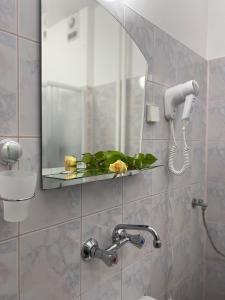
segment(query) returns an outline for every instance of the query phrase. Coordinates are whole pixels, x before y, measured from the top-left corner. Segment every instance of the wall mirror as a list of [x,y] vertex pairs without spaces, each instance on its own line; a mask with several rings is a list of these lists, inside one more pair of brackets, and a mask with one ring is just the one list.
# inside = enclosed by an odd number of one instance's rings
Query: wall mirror
[[[42,180],[44,189],[54,188],[114,177],[112,173],[85,172],[85,166],[81,161],[83,153],[94,153],[104,150],[119,150],[127,154],[133,155],[140,152],[144,112],[145,88],[145,77],[147,69],[147,63],[141,52],[128,34],[113,16],[95,0],[42,0]],[[74,173],[65,170],[64,162],[66,156],[75,156],[78,162]]]

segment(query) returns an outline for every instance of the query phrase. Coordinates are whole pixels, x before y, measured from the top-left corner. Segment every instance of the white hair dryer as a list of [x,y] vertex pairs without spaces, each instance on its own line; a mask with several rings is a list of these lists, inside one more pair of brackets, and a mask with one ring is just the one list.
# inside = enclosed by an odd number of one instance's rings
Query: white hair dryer
[[[198,84],[194,79],[185,83],[177,85],[166,90],[165,95],[164,101],[165,107],[165,118],[170,122],[171,132],[173,140],[173,144],[169,151],[169,169],[173,174],[178,175],[182,175],[185,171],[190,165],[189,150],[186,140],[186,135],[185,130],[190,118],[191,113],[193,109],[193,106],[197,99],[197,96],[199,92],[199,88]],[[181,120],[182,120],[182,126],[184,145],[183,153],[184,155],[184,164],[180,170],[176,170],[174,166],[174,158],[178,148],[177,143],[175,138],[174,125],[174,121],[176,114],[177,106],[184,102],[184,107]]]

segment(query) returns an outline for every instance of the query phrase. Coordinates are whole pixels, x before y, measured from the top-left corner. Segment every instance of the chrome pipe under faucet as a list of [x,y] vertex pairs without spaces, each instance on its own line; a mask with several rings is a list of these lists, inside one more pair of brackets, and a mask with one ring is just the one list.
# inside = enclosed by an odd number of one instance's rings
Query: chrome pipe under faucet
[[107,266],[111,266],[118,263],[118,251],[121,247],[129,242],[130,243],[140,249],[144,246],[145,240],[143,236],[139,234],[129,234],[126,230],[131,230],[144,231],[149,232],[153,237],[153,244],[154,248],[161,248],[161,241],[157,232],[151,227],[147,225],[123,224],[118,224],[114,229],[112,235],[112,243],[109,247],[105,249],[101,249],[98,244],[96,240],[92,238],[88,239],[83,245],[81,251],[81,255],[84,260],[88,261],[94,258],[98,258],[102,260]]

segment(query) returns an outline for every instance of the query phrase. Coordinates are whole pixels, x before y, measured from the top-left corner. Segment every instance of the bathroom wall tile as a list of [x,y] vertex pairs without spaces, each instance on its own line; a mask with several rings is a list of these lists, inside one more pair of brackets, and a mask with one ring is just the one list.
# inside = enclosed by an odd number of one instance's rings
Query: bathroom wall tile
[[205,119],[206,115],[204,111],[203,112],[202,106],[205,106],[204,99],[203,97],[202,99],[202,95],[199,95],[199,97],[196,102],[193,109],[190,120],[192,121],[189,124],[191,128],[191,139],[194,140],[200,140],[205,139],[206,133],[205,135],[204,129],[205,123],[203,119],[203,116]]
[[206,300],[210,300],[214,299],[219,300],[223,300],[225,297],[224,283],[225,273],[225,265],[224,260],[220,259],[216,260],[212,259],[208,259],[207,261],[206,270]]
[[40,9],[41,1],[39,0],[18,0],[19,10],[19,26],[18,30],[20,35],[33,40],[38,41],[40,40]]
[[209,96],[210,102],[213,101],[219,101],[224,99],[225,87],[224,82],[225,84],[225,58],[220,58],[218,59],[217,59],[209,61],[209,76],[210,74],[209,83]]
[[40,157],[40,139],[38,138],[20,138],[19,141],[21,145],[23,150],[23,154],[20,160],[19,165],[20,169],[23,170],[38,172],[38,176],[40,173],[41,166]]
[[122,3],[114,2],[115,3],[108,1],[102,0],[98,0],[98,2],[110,12],[123,26],[124,22],[124,5]]
[[[155,227],[152,223],[152,201],[151,197],[150,197],[143,200],[137,201],[124,205],[123,210],[123,223],[128,224],[144,224]],[[145,244],[141,250],[133,245],[129,243],[121,249],[122,258],[122,262],[123,268],[143,258],[143,256],[148,255],[152,249],[153,238],[149,233],[145,232],[130,231],[130,233],[138,234],[140,233],[145,239]]]
[[187,230],[189,228],[190,230],[190,219],[191,207],[192,195],[190,186],[185,188],[175,189],[169,192],[169,196],[170,202],[172,209],[172,228],[170,232],[174,236],[181,236],[183,232]]
[[121,273],[117,273],[117,274],[111,277],[110,279],[103,282],[90,291],[89,291],[81,296],[81,300],[106,300],[104,299],[111,300],[121,300]]
[[3,217],[3,204],[1,200],[0,207],[0,241],[1,241],[14,237],[18,235],[18,225],[19,224],[15,223],[6,222]]
[[1,109],[0,116],[0,135],[5,136],[17,136],[17,44],[16,37],[10,34],[6,33],[0,32],[0,62],[1,66],[0,75],[0,105]]
[[[81,186],[72,187],[68,187],[60,189],[52,190],[42,190],[40,186],[40,180],[38,179],[36,190],[36,196],[31,203],[29,211],[29,217],[25,221],[21,223],[21,231],[22,233],[44,228],[48,226],[67,221],[77,217],[81,216]],[[25,170],[32,170],[38,172],[40,165],[40,155],[39,151],[40,149],[39,139],[33,138],[24,138],[19,140],[23,148],[23,156],[20,161],[20,169]]]
[[191,277],[187,277],[182,280],[173,288],[173,292],[172,299],[177,300],[183,299],[188,300],[192,300],[193,298],[194,297],[190,297],[190,288],[193,288],[190,285],[191,281]]
[[10,32],[16,33],[17,31],[17,0],[2,0],[0,4],[0,29],[6,30]]
[[150,285],[151,279],[151,256],[145,256],[143,260],[139,261],[124,269],[123,268],[122,275],[122,299],[125,300],[129,299],[130,300],[136,300],[140,298],[144,295],[146,296],[150,296],[151,294],[151,289]]
[[[215,244],[220,251],[225,252],[224,233],[225,228],[224,221],[224,180],[224,158],[225,154],[224,149],[224,97],[225,90],[224,86],[225,80],[225,58],[219,58],[209,62],[209,93],[208,116],[208,172],[207,176],[208,178],[207,189],[208,205],[209,205],[206,216],[206,220],[212,237]],[[225,291],[223,281],[224,273],[223,275],[224,265],[223,260],[213,249],[207,237],[206,238],[206,281],[205,285],[206,289],[206,300],[217,299],[224,299],[225,295]]]
[[219,140],[224,141],[225,137],[225,107],[224,98],[221,102],[221,100],[217,101],[211,101],[211,97],[210,99],[208,109],[208,139],[211,141],[215,141]]
[[224,183],[216,182],[208,182],[208,195],[207,200],[209,208],[207,212],[207,218],[209,222],[220,222],[221,224],[225,224],[225,188]]
[[199,83],[200,95],[203,90],[203,83],[206,79],[207,71],[206,66],[207,68],[207,61],[203,58],[182,44],[179,44],[178,47],[177,69],[177,78],[179,79],[179,83],[191,80],[195,80]]
[[188,231],[184,234],[178,237],[173,236],[175,237],[172,239],[173,259],[172,278],[172,282],[175,284],[189,275],[192,267],[190,263],[191,263],[191,245],[190,232]]
[[27,219],[21,223],[20,230],[21,233],[29,232],[49,226],[70,220],[81,216],[81,189],[79,185],[75,187],[68,187],[60,189],[48,190],[44,191],[37,187],[35,199],[31,203],[29,210],[29,215]]
[[131,176],[125,177],[123,179],[123,199],[124,203],[127,203],[136,200],[140,199],[145,198],[151,195],[152,191],[152,172],[151,170],[149,171],[144,171],[139,174],[129,177]]
[[208,180],[211,181],[224,182],[225,174],[225,145],[223,141],[217,140],[219,141],[209,141],[208,144]]
[[182,44],[178,44],[177,66],[177,78],[179,79],[179,83],[180,83],[194,79],[193,77],[195,72],[196,54],[191,50]]
[[125,6],[125,27],[140,49],[145,57],[148,63],[150,72],[151,72],[154,44],[154,28],[152,24],[146,19],[139,15],[129,8]]
[[17,292],[18,288],[17,287],[18,283],[17,272],[17,239],[13,239],[3,243],[0,243],[0,299],[5,300],[17,300],[18,298]]
[[119,179],[109,180],[104,181],[104,185],[102,182],[95,182],[86,184],[82,186],[82,215],[86,215],[117,206],[121,205],[122,203],[122,180],[120,177]]
[[151,224],[150,224],[158,233],[163,243],[167,243],[168,242],[170,233],[172,229],[172,219],[173,219],[171,203],[169,197],[168,192],[153,196],[152,197],[152,205],[151,220]]
[[20,69],[20,73],[19,77],[20,91],[19,95],[20,99],[19,101],[20,111],[20,135],[27,136],[36,136],[40,135],[40,81],[39,83],[40,75],[40,60],[39,53],[40,48],[39,44],[23,39],[19,39]]
[[156,163],[158,165],[163,165],[160,167],[152,170],[152,194],[158,194],[168,190],[171,177],[169,175],[168,169],[167,165],[168,165],[167,159],[168,155],[168,141],[164,140],[143,140],[143,144],[142,146],[143,152],[149,152],[154,154],[157,158],[158,159]]
[[190,280],[191,282],[189,291],[191,298],[189,299],[198,300],[204,300],[204,293],[203,295],[204,288],[203,283],[204,285],[204,280],[202,275],[204,270],[204,265],[199,265],[198,271],[193,273]]
[[177,76],[177,60],[179,45],[179,43],[166,33],[160,29],[154,26],[154,43],[153,66],[152,70],[153,76],[153,81],[159,83],[163,85],[170,86],[176,84],[178,79]]
[[[122,223],[122,207],[112,209],[82,218],[82,242],[84,242],[88,239],[92,237],[96,239],[99,243],[99,247],[104,248],[108,247],[112,243],[111,238],[114,227],[118,224]],[[100,284],[106,280],[110,280],[113,276],[121,270],[121,258],[119,255],[119,260],[118,264],[110,268],[105,265],[103,261],[97,259],[89,262],[82,261],[81,284],[81,289],[82,293],[91,293],[92,289],[96,290]]]
[[152,194],[154,195],[165,192],[166,191],[169,189],[170,183],[169,173],[167,165],[164,165],[152,170]]
[[205,154],[202,143],[199,141],[192,141],[192,145],[191,160],[191,183],[194,183],[201,182],[204,176],[204,166]]
[[151,282],[151,296],[159,300],[162,293],[169,295],[169,292],[171,288],[172,282],[172,249],[169,243],[166,243],[164,239],[162,237],[162,247],[159,249],[154,249],[152,254],[151,257],[151,276],[150,274]]
[[21,293],[20,300],[40,299],[63,299],[66,297],[68,300],[73,299],[80,294],[80,220],[60,225],[60,226],[26,235],[21,237]]
[[198,272],[191,275],[187,277],[183,280],[178,283],[175,287],[172,295],[174,300],[178,300],[182,299],[189,300],[203,300],[203,294],[202,292],[203,288],[202,273],[202,269],[201,272]]
[[197,272],[198,268],[204,264],[205,264],[205,258],[203,254],[204,252],[205,236],[205,232],[203,231],[202,222],[203,221],[196,223],[197,226],[190,232],[191,248],[191,252],[192,252],[190,265],[192,266],[192,273],[194,274]]

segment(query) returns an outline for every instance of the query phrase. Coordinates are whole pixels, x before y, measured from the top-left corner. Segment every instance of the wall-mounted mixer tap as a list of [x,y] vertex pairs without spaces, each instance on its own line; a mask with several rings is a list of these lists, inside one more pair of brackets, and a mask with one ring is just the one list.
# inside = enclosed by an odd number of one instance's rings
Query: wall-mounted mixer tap
[[129,230],[146,231],[150,233],[153,237],[153,245],[156,249],[161,247],[161,241],[156,231],[152,228],[147,225],[118,224],[114,229],[112,235],[112,244],[108,248],[104,249],[99,248],[98,243],[95,239],[91,238],[86,241],[83,245],[81,250],[81,254],[82,258],[86,261],[90,260],[94,258],[98,258],[102,260],[107,266],[111,266],[118,263],[118,250],[124,245],[129,242],[133,245],[140,249],[144,246],[145,240],[143,236],[139,234],[130,234],[126,231]]
[[142,236],[138,235],[129,235],[127,232],[127,230],[148,231],[153,237],[153,244],[154,248],[160,248],[161,246],[161,241],[157,232],[151,227],[147,225],[124,224],[123,224],[120,224],[116,226],[113,231],[112,238],[113,242],[116,242],[120,240],[125,236],[129,236],[130,238],[129,242],[130,241],[133,244],[137,246],[140,246],[143,242],[144,238]]

